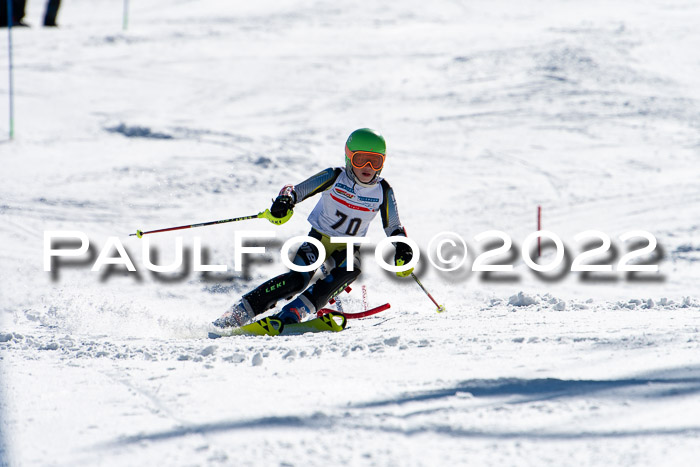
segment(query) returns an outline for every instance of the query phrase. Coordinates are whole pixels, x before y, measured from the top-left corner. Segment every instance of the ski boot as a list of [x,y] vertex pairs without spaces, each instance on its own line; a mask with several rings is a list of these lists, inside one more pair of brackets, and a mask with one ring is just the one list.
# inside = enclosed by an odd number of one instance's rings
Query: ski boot
[[240,327],[251,322],[255,316],[253,312],[243,299],[236,304],[232,306],[230,310],[225,313],[211,324],[220,328]]
[[281,311],[274,315],[273,317],[283,322],[283,324],[293,324],[298,323],[304,319],[308,314],[315,314],[316,311],[314,306],[302,295],[301,295],[284,306]]

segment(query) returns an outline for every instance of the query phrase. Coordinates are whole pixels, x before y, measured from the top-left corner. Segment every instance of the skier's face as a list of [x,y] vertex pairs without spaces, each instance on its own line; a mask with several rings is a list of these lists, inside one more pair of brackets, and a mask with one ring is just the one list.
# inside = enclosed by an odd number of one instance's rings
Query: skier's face
[[359,181],[363,183],[367,183],[371,181],[374,177],[377,171],[375,171],[369,164],[364,167],[359,169],[353,166],[353,172]]

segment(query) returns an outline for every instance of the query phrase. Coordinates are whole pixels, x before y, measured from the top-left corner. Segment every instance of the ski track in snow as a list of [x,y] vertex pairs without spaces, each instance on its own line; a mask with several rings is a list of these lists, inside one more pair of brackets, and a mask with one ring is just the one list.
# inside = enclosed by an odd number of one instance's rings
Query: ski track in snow
[[[260,1],[232,8],[221,1],[131,3],[129,31],[122,31],[120,2],[76,0],[62,4],[58,29],[40,29],[41,2],[28,2],[27,21],[35,27],[14,29],[16,140],[0,140],[4,163],[0,181],[0,260],[0,465],[563,465],[693,465],[700,454],[700,358],[700,268],[700,214],[697,62],[689,51],[700,48],[699,6],[683,2],[491,2],[487,4],[441,1],[426,9],[422,2],[317,3]],[[390,152],[384,174],[395,189],[403,223],[423,249],[438,231],[458,231],[468,242],[471,258],[458,274],[441,274],[422,263],[417,274],[449,312],[439,314],[411,280],[398,280],[378,270],[369,251],[364,252],[362,278],[344,299],[346,308],[360,310],[359,286],[368,286],[370,305],[390,302],[393,307],[373,317],[351,321],[343,333],[206,340],[206,326],[250,288],[283,269],[272,252],[234,273],[233,230],[270,229],[260,221],[181,232],[190,264],[194,237],[201,236],[208,261],[229,266],[228,273],[152,275],[141,265],[142,241],[126,235],[135,231],[258,213],[282,186],[343,162],[342,145],[351,130],[366,126],[378,128],[386,135]],[[535,227],[535,206],[544,207],[544,228],[559,233],[571,254],[579,251],[573,235],[594,228],[611,235],[618,254],[601,258],[613,264],[627,248],[616,237],[630,230],[650,230],[659,242],[661,274],[654,279],[604,275],[539,277],[516,258],[511,279],[487,278],[467,270],[482,247],[472,237],[495,228],[510,234],[516,248]],[[82,230],[91,238],[90,257],[49,273],[42,270],[43,235],[46,230]],[[121,268],[94,273],[88,271],[109,236],[119,236],[139,273],[125,274]],[[309,231],[305,220],[316,200],[308,200],[266,246],[273,252],[286,238]],[[173,261],[174,234],[150,238],[161,265]],[[374,244],[384,236],[377,219],[369,232]],[[0,82],[0,96],[7,96],[7,82]]]

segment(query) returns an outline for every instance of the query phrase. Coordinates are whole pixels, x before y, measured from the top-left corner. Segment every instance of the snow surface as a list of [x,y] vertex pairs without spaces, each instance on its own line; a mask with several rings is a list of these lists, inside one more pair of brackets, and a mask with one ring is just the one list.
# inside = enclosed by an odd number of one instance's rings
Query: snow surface
[[[50,465],[695,465],[700,455],[700,168],[699,5],[685,1],[545,1],[437,2],[167,1],[131,2],[128,31],[122,31],[122,2],[76,0],[62,3],[58,29],[39,28],[44,2],[28,1],[28,29],[14,29],[16,138],[1,137],[0,400],[0,465]],[[131,232],[253,214],[265,208],[282,185],[300,181],[321,169],[342,164],[344,140],[352,129],[368,126],[382,130],[390,149],[384,174],[395,188],[403,224],[424,249],[433,235],[443,231],[459,232],[469,243],[471,260],[457,273],[439,273],[423,259],[417,275],[448,312],[440,314],[411,279],[400,280],[378,269],[368,248],[361,277],[344,306],[361,309],[360,286],[366,285],[371,306],[390,301],[392,308],[372,318],[353,321],[343,333],[206,340],[206,325],[258,282],[285,270],[274,251],[285,238],[306,233],[313,200],[299,205],[291,221],[277,229],[261,220],[151,236],[161,265],[174,259],[175,237],[183,237],[188,259],[199,236],[212,264],[228,264],[228,273],[153,275],[142,266],[142,240],[127,236]],[[543,205],[543,227],[559,234],[573,255],[579,251],[574,235],[595,228],[610,235],[621,254],[628,248],[617,236],[636,229],[654,233],[662,256],[659,275],[633,280],[620,273],[583,277],[578,273],[536,275],[516,257],[514,273],[499,281],[469,271],[479,232],[496,229],[508,232],[517,248],[535,228],[536,205]],[[47,230],[81,230],[90,237],[92,257],[50,273],[43,271],[43,237]],[[278,241],[266,243],[271,253],[240,273],[233,272],[235,230],[275,230]],[[89,270],[109,236],[119,236],[140,272]],[[375,245],[383,236],[378,219],[369,231]],[[6,35],[1,35],[0,63],[7,63]],[[7,103],[8,84],[2,79],[0,94]]]

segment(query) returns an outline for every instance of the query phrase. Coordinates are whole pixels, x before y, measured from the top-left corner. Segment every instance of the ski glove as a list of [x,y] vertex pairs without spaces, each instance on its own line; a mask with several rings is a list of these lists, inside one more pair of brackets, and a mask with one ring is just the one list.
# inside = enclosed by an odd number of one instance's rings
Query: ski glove
[[282,218],[286,216],[289,211],[293,210],[294,206],[293,200],[291,196],[287,195],[279,195],[274,201],[270,209],[272,216],[276,218]]
[[[410,262],[413,256],[413,253],[411,247],[405,243],[397,242],[396,245],[396,251],[394,259],[396,266],[402,266]],[[396,272],[396,275],[400,277],[407,277],[412,273],[414,269],[410,268],[411,269],[401,272]]]

